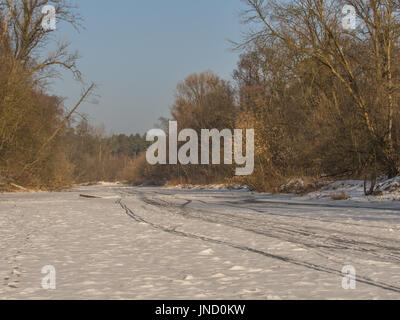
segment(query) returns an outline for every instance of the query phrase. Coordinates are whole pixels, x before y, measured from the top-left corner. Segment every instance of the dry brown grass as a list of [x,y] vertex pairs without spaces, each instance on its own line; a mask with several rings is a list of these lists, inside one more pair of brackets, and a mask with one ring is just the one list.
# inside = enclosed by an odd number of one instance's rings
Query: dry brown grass
[[336,193],[331,196],[331,199],[337,201],[348,200],[350,197],[344,192],[340,192],[342,193]]

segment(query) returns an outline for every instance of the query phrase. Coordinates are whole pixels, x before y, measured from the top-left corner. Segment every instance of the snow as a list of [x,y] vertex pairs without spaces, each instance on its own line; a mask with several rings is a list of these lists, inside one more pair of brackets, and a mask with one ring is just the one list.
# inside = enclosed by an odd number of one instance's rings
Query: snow
[[122,184],[119,182],[109,182],[101,181],[97,183],[97,185],[102,186],[118,186]]
[[[344,201],[348,200],[362,202],[387,201],[400,201],[400,176],[392,179],[379,179],[376,186],[377,195],[371,196],[365,196],[364,191],[364,181],[358,180],[345,180],[330,182],[314,182],[316,183],[307,182],[300,178],[294,179],[290,179],[279,188],[284,195],[286,191],[291,194],[301,194],[309,187],[318,190],[303,195],[303,199],[313,200],[314,199],[330,199],[338,201]],[[224,192],[236,191],[249,192],[251,191],[249,187],[236,184],[216,184],[204,185],[178,184],[180,185],[167,186],[167,189],[176,190],[202,190],[209,191],[214,190]]]
[[[0,299],[325,299],[400,299],[400,204],[396,201],[356,199],[360,185],[354,183],[354,198],[344,201],[333,201],[328,197],[260,194],[234,190],[210,190],[133,187],[116,184],[103,184],[92,186],[81,186],[64,192],[48,193],[0,194]],[[342,267],[350,264],[357,269],[357,290],[342,289]],[[52,264],[56,269],[56,290],[44,290],[41,286],[43,275],[41,269]],[[99,198],[82,198],[81,194],[94,196]],[[335,192],[343,188],[339,183]]]
[[248,186],[244,186],[237,184],[215,184],[203,185],[183,184],[177,184],[179,185],[175,185],[167,186],[168,189],[178,189],[199,190],[212,190],[227,191],[231,191],[233,190],[238,191],[242,191],[247,192],[251,190]]
[[363,202],[364,201],[368,202],[379,201],[400,201],[400,177],[397,177],[393,179],[382,179],[378,181],[376,186],[376,190],[380,195],[369,196],[365,196],[364,191],[364,181],[356,180],[346,180],[333,182],[325,185],[318,191],[310,193],[305,197],[309,199],[332,198],[332,196],[337,195],[343,194],[347,195],[350,200]]

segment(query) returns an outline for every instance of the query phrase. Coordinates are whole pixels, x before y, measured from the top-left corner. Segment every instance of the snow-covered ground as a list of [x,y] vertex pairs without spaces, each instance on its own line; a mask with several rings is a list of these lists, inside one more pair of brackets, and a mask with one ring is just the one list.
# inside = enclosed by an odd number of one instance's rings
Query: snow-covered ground
[[[228,190],[187,190],[160,188],[138,188],[106,183],[95,186],[79,187],[69,191],[57,193],[0,194],[0,299],[185,299],[400,299],[400,206],[398,201],[358,201],[354,199],[333,202],[329,197],[255,194],[251,192]],[[357,272],[356,290],[342,289],[343,276],[341,272],[345,265],[353,265]],[[42,268],[48,264],[56,268],[56,290],[42,289]]]
[[[338,200],[348,200],[372,202],[383,201],[400,201],[400,176],[390,179],[378,179],[375,188],[374,195],[369,196],[365,196],[364,189],[364,181],[358,180],[351,180],[335,181],[330,183],[326,182],[321,182],[317,183],[315,189],[319,189],[317,191],[309,193],[303,198],[308,199],[314,199],[329,198]],[[302,179],[295,179],[290,181],[280,188],[285,189],[289,188],[295,191],[297,187],[300,190],[306,186],[306,185]]]

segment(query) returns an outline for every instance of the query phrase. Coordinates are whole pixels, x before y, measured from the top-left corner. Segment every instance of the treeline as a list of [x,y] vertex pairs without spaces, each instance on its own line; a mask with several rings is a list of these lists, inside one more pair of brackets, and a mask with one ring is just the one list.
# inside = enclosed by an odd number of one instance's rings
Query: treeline
[[144,137],[138,134],[128,136],[124,134],[106,136],[103,129],[90,126],[86,120],[81,120],[76,126],[66,131],[65,143],[67,147],[67,155],[69,160],[73,167],[72,176],[74,183],[94,183],[100,181],[126,181],[130,176],[130,170],[139,155],[147,149],[148,145]]
[[[368,187],[365,193],[371,193],[377,176],[395,177],[399,172],[400,129],[399,104],[400,57],[399,43],[400,37],[399,2],[392,0],[354,0],[346,1],[302,0],[290,1],[268,0],[247,0],[248,9],[243,16],[243,21],[250,27],[247,36],[236,48],[243,51],[234,74],[235,84],[231,85],[210,72],[191,76],[178,85],[176,98],[172,110],[172,117],[180,126],[199,130],[203,128],[255,128],[255,171],[253,175],[239,180],[258,190],[274,190],[287,179],[294,177],[329,178],[344,177],[364,178]],[[230,167],[174,166],[161,166],[149,167],[142,158],[133,181],[155,180],[164,182],[205,183],[236,180]],[[357,17],[356,28],[345,28],[343,10],[345,5],[351,5]]]
[[[172,119],[178,122],[178,133],[183,129],[189,128],[195,130],[199,135],[199,145],[201,129],[234,129],[239,109],[235,100],[235,90],[227,81],[223,80],[210,71],[199,74],[193,74],[188,77],[182,82],[178,84],[174,103],[171,109]],[[144,153],[132,167],[130,182],[137,184],[147,183],[159,185],[168,184],[183,184],[187,183],[204,184],[208,184],[216,182],[225,182],[233,177],[234,167],[225,165],[158,165],[152,166],[148,164]],[[170,119],[160,119],[159,127],[167,133],[169,132],[168,123]],[[221,146],[221,154],[225,150]]]
[[[141,135],[132,136],[118,135],[107,138],[101,130],[91,127],[85,119],[80,119],[74,112],[79,106],[69,110],[65,107],[61,98],[47,94],[47,86],[57,74],[58,67],[69,70],[77,79],[83,81],[76,64],[77,54],[68,52],[68,43],[56,43],[50,30],[44,30],[41,23],[43,18],[42,7],[48,4],[53,5],[56,9],[58,23],[69,23],[79,28],[80,18],[68,1],[60,0],[49,1],[21,0],[0,1],[0,184],[1,189],[9,189],[10,185],[18,185],[30,188],[53,189],[61,188],[75,183],[122,179],[126,168],[130,166],[139,153],[145,150],[146,142]],[[55,46],[55,50],[46,55],[44,48]],[[91,95],[91,86],[82,97],[82,101]]]
[[[234,167],[223,165],[210,166],[192,165],[149,166],[143,152],[148,145],[141,136],[118,136],[108,137],[66,109],[61,98],[47,95],[47,85],[60,67],[71,71],[78,80],[82,76],[76,66],[77,54],[68,52],[68,44],[60,44],[50,55],[44,55],[44,48],[53,42],[51,31],[45,31],[41,26],[41,7],[46,4],[53,4],[56,8],[58,21],[65,21],[79,27],[79,17],[66,0],[45,1],[24,0],[16,1],[1,1],[0,12],[0,177],[2,183],[13,183],[29,187],[58,188],[77,182],[89,182],[103,180],[127,179],[134,183],[194,183],[237,182],[244,183],[257,190],[274,191],[289,178],[308,177],[312,179],[348,177],[363,178],[367,183],[366,193],[372,193],[377,176],[393,177],[399,174],[400,128],[399,102],[400,56],[399,43],[400,35],[399,2],[394,0],[301,0],[291,1],[269,0],[246,0],[248,8],[243,14],[243,22],[248,25],[248,35],[236,47],[242,52],[234,74],[234,83],[229,83],[211,72],[191,75],[177,86],[176,96],[171,111],[171,119],[178,121],[179,129],[190,128],[200,133],[200,129],[255,129],[255,169],[253,175],[246,177],[234,177]],[[350,5],[357,17],[355,29],[342,22],[344,5]],[[162,119],[159,127],[166,129],[168,119]],[[88,89],[83,98],[91,95]]]

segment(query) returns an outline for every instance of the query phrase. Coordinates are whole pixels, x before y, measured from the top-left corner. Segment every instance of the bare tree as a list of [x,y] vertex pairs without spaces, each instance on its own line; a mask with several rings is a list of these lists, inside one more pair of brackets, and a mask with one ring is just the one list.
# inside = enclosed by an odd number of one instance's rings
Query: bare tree
[[[75,11],[75,6],[71,5],[68,0],[5,0],[4,2],[9,9],[6,21],[8,28],[4,28],[3,32],[8,34],[9,43],[8,48],[12,54],[14,68],[18,66],[32,75],[48,71],[54,67],[58,66],[72,71],[76,77],[80,78],[80,73],[77,68],[76,61],[78,57],[77,53],[68,53],[68,43],[60,43],[54,51],[47,55],[43,55],[43,50],[50,42],[54,40],[52,36],[54,30],[45,30],[42,25],[43,17],[42,8],[47,5],[54,5],[57,21],[59,23],[69,23],[78,30],[81,26],[81,17]],[[49,72],[45,75],[49,76]]]

